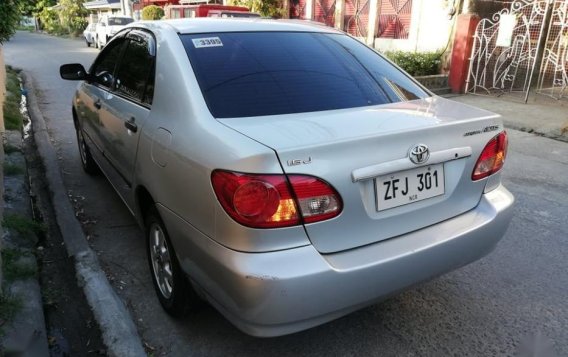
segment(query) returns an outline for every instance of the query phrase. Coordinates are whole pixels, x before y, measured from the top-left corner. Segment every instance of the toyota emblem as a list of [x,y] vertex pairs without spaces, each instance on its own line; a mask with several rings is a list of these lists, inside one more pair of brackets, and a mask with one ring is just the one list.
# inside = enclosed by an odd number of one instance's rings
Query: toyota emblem
[[428,146],[424,144],[418,144],[416,145],[410,149],[409,153],[409,157],[411,161],[415,164],[421,164],[426,162],[429,158],[430,154]]

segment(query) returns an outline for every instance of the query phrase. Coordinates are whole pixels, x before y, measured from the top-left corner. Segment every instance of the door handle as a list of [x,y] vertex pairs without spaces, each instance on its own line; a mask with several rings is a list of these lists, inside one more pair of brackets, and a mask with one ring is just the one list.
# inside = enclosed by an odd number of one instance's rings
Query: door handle
[[101,100],[99,99],[97,99],[94,103],[94,107],[98,110],[100,110],[102,106],[101,104]]
[[133,117],[130,118],[130,119],[124,122],[125,127],[129,130],[133,132],[137,132],[137,126],[135,122],[135,118]]

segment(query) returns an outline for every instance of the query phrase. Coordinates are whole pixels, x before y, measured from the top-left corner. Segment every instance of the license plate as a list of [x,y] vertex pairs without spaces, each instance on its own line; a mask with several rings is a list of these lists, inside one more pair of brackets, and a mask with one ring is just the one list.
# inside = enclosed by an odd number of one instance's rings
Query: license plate
[[443,164],[437,164],[399,172],[377,177],[375,181],[377,201],[377,210],[381,211],[408,204],[420,201],[444,194],[445,190],[444,168]]

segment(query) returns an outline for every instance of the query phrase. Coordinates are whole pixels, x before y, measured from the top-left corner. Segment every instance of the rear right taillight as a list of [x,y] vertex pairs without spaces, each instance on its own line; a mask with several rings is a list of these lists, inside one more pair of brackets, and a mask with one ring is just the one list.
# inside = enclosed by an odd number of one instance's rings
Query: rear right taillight
[[342,203],[338,193],[327,183],[315,177],[303,175],[292,175],[288,176],[277,174],[249,174],[220,170],[215,170],[212,174],[212,185],[218,200],[227,214],[239,223],[252,228],[278,228],[298,225],[304,223],[312,223],[333,218],[341,212]]
[[472,176],[472,180],[475,181],[485,178],[499,171],[503,166],[506,157],[508,144],[508,140],[506,132],[504,131],[499,134],[490,140],[483,150],[475,166]]

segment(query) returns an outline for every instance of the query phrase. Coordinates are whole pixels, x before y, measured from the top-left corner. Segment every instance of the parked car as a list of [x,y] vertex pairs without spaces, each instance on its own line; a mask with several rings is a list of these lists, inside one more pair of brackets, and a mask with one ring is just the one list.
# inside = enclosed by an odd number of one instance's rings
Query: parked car
[[96,23],[89,23],[85,30],[84,29],[83,35],[85,39],[86,43],[88,47],[95,43],[96,35]]
[[276,336],[303,330],[337,318],[422,282],[477,260],[492,251],[505,232],[511,219],[514,198],[500,181],[507,150],[507,135],[498,115],[432,95],[408,75],[372,49],[334,28],[291,21],[203,18],[132,24],[114,37],[87,71],[79,63],[61,66],[62,78],[81,81],[71,103],[82,166],[89,175],[102,171],[144,229],[151,274],[159,300],[166,311],[176,317],[196,305],[197,296],[207,300],[238,328],[254,336]]
[[97,48],[101,48],[105,46],[109,40],[111,38],[118,32],[134,21],[132,18],[123,16],[115,16],[103,15],[99,20],[97,24],[96,33],[95,45]]

